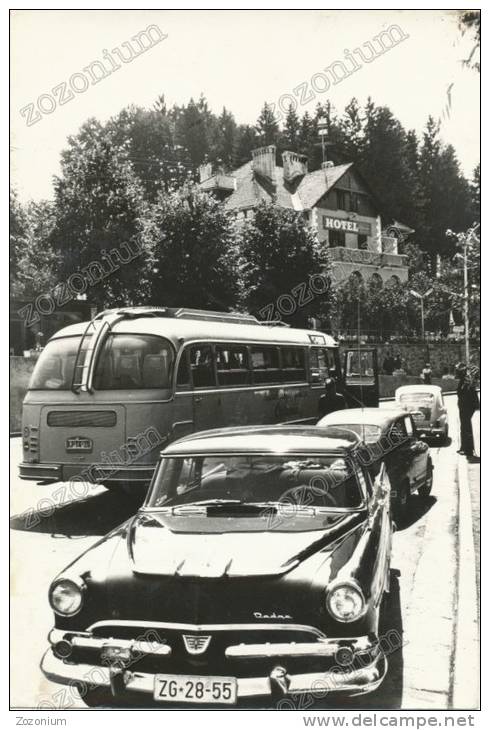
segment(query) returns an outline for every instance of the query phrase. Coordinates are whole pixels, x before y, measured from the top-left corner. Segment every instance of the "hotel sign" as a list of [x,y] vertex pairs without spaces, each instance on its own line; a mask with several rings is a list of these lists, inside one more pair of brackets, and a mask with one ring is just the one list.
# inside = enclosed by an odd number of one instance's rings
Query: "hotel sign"
[[323,215],[323,227],[326,229],[336,230],[371,236],[371,224],[330,216]]

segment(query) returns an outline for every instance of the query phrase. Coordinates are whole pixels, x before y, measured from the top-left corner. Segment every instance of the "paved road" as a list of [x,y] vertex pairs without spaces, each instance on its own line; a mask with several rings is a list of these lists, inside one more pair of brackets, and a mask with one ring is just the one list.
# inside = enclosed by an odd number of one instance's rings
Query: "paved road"
[[[342,702],[344,708],[447,708],[452,706],[454,682],[455,633],[457,624],[458,512],[458,455],[457,415],[454,397],[447,397],[453,442],[442,448],[431,448],[435,469],[432,497],[425,502],[413,497],[410,520],[394,537],[392,591],[385,618],[386,628],[395,628],[402,634],[404,646],[390,657],[390,670],[387,678],[377,693]],[[12,579],[12,655],[11,704],[15,707],[85,707],[80,699],[71,695],[67,690],[44,679],[37,665],[47,645],[46,636],[52,624],[52,614],[47,602],[47,590],[53,577],[86,548],[133,513],[138,503],[124,500],[100,488],[93,488],[84,496],[69,495],[65,485],[39,486],[31,482],[21,482],[17,476],[17,464],[20,459],[20,439],[12,439],[11,517]],[[471,465],[469,483],[473,520],[471,528],[477,542],[479,531],[479,468]]]

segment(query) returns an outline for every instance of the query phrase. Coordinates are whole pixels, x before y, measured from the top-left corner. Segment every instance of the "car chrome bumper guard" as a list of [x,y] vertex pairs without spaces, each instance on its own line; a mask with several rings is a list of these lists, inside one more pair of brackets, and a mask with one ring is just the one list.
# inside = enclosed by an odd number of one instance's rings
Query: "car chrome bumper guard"
[[[279,663],[265,676],[237,677],[237,695],[238,699],[262,696],[287,697],[292,695],[310,693],[316,700],[325,695],[339,693],[351,696],[368,693],[376,689],[382,682],[387,670],[387,662],[385,656],[376,643],[365,637],[349,639],[322,639],[317,642],[293,643],[237,644],[227,647],[225,654],[229,660],[252,659],[277,659]],[[119,653],[136,649],[140,656],[147,654],[170,657],[172,648],[168,645],[95,637],[87,633],[71,634],[54,629],[49,636],[54,649],[48,649],[41,662],[41,669],[47,678],[55,682],[77,686],[82,693],[89,686],[110,688],[115,696],[123,695],[127,692],[143,693],[153,696],[156,673],[134,671],[130,665],[122,666],[117,660]],[[73,648],[111,652],[116,661],[103,664],[72,663],[62,658],[63,642],[70,642]],[[298,657],[325,658],[336,659],[336,664],[326,671],[293,674],[287,670],[288,660]]]

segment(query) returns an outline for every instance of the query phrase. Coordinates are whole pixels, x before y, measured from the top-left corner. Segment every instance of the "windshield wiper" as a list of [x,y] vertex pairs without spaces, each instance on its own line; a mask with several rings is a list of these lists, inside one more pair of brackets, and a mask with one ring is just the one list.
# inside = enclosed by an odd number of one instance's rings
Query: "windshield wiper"
[[208,500],[203,500],[180,505],[172,506],[172,514],[179,514],[200,513],[210,506],[214,507],[229,506],[235,507],[244,504],[241,500],[227,499],[206,499]]

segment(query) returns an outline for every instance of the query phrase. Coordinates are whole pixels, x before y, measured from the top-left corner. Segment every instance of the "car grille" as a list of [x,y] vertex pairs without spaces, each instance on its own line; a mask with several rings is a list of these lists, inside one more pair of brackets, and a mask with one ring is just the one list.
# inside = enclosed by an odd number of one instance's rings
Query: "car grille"
[[105,410],[103,411],[76,411],[72,412],[62,411],[49,411],[47,419],[47,424],[51,427],[112,427],[116,425],[117,419],[117,415],[115,411]]
[[[156,624],[152,626],[149,622],[142,626],[103,622],[103,625],[95,625],[91,630],[92,635],[100,638],[125,639],[134,639],[137,643],[143,641],[157,641],[168,645],[172,648],[171,658],[163,659],[149,655],[138,657],[134,670],[153,672],[170,671],[180,673],[198,673],[200,667],[203,672],[225,673],[233,671],[234,676],[249,676],[251,668],[257,669],[266,667],[270,670],[274,665],[274,659],[260,659],[236,660],[225,656],[227,647],[242,644],[287,643],[316,642],[321,634],[316,629],[305,626],[284,625],[279,628],[268,626],[260,629],[253,625],[244,625],[215,628],[211,625],[207,625],[197,630],[185,625],[174,628]],[[192,654],[187,651],[183,636],[211,636],[207,649],[201,654]],[[325,660],[311,658],[295,659],[295,665],[303,671],[311,671],[316,664],[325,666]]]

